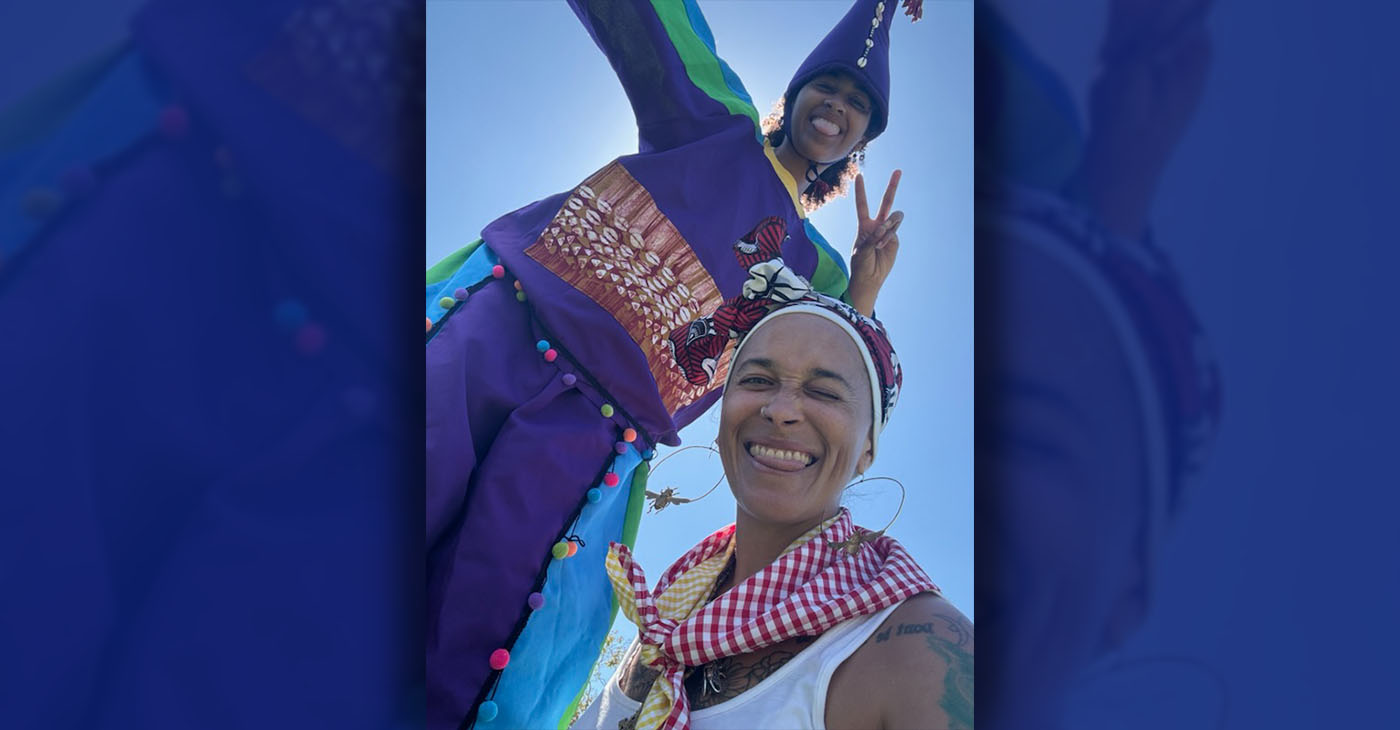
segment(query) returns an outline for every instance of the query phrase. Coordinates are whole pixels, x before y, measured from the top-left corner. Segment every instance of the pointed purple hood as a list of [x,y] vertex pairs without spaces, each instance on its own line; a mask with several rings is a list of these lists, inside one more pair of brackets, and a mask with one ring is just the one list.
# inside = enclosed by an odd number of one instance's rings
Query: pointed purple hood
[[[850,74],[862,84],[870,95],[875,106],[866,135],[867,139],[875,139],[885,128],[889,114],[890,75],[889,70],[889,32],[899,0],[856,0],[850,9],[801,64],[789,84],[785,94],[785,113],[790,115],[798,89],[820,74],[838,70]],[[917,20],[921,13],[921,2],[910,2],[908,13]]]

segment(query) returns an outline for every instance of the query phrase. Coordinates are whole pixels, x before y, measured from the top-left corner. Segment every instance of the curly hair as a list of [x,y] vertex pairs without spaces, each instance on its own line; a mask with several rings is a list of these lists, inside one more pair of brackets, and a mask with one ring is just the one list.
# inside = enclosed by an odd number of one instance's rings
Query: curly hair
[[[834,198],[843,196],[847,193],[850,183],[860,171],[860,167],[864,160],[866,142],[862,140],[847,157],[823,170],[819,179],[826,185],[813,187],[809,185],[801,192],[800,199],[805,211],[813,212]],[[775,148],[781,145],[787,134],[783,125],[786,99],[781,96],[774,105],[772,111],[761,121],[761,128],[768,142]]]

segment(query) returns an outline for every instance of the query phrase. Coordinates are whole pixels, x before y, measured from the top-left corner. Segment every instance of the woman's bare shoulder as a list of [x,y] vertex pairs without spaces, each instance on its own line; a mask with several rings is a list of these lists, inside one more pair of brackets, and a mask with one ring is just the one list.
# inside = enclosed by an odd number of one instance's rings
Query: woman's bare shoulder
[[[831,695],[832,711],[842,704],[857,703],[865,705],[863,716],[872,720],[877,716],[879,726],[885,728],[971,728],[973,716],[973,625],[961,611],[936,593],[923,593],[907,600],[888,616],[877,630],[845,664],[841,673],[864,681],[851,681],[833,690],[850,690]],[[829,720],[837,720],[843,713],[829,712]]]

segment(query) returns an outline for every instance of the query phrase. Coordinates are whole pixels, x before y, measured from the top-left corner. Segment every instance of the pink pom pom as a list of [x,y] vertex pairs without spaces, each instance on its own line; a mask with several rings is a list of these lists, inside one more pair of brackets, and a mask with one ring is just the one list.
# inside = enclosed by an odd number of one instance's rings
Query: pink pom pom
[[163,109],[159,114],[158,126],[161,134],[168,138],[173,139],[181,138],[188,133],[189,125],[189,117],[187,111],[179,105],[170,105]]
[[616,487],[619,483],[620,479],[616,473],[610,472],[605,474],[603,480],[604,484],[609,487]]
[[492,670],[502,670],[507,666],[510,660],[510,654],[506,649],[502,648],[492,652],[489,662]]
[[504,267],[498,264],[492,267],[492,277],[499,279],[504,277],[505,271]]
[[307,322],[297,332],[295,338],[296,349],[302,354],[308,356],[318,354],[326,346],[327,335],[324,328],[313,322]]

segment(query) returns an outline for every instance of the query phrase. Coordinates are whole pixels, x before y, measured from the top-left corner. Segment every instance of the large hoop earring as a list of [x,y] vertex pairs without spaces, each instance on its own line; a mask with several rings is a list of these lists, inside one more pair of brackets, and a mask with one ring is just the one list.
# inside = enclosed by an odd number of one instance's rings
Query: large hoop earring
[[901,512],[907,493],[901,481],[893,477],[881,476],[874,477],[864,477],[846,486],[843,490],[871,481],[892,481],[900,488],[901,496],[900,501],[895,514],[887,524],[878,531],[854,532],[846,540],[835,542],[828,541],[827,545],[832,548],[840,550],[851,556],[858,554],[863,544],[882,537],[889,528],[894,524]]
[[[648,512],[657,512],[673,504],[685,504],[695,502],[708,496],[726,479],[721,469],[721,476],[709,489],[698,497],[690,498],[683,498],[676,495],[676,488],[668,486],[659,492],[644,489],[645,495],[651,502]],[[654,478],[657,469],[668,460],[679,453],[694,449],[702,449],[710,452],[718,456],[720,451],[714,447],[702,444],[683,447],[668,454],[660,460],[649,470],[649,478]]]

